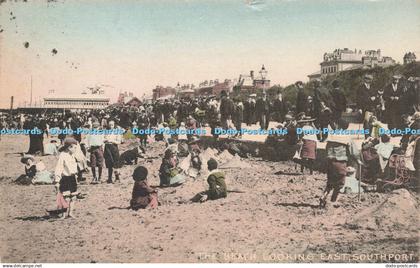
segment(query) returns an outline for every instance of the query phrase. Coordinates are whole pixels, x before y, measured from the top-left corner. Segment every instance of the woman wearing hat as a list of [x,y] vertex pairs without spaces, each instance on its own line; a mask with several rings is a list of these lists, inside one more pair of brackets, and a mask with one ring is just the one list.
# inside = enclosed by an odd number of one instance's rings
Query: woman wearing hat
[[[77,163],[74,155],[77,149],[77,141],[73,138],[66,138],[64,141],[64,145],[60,151],[61,151],[55,170],[55,177],[54,181],[57,192],[58,191],[62,194],[69,205],[67,212],[68,212],[67,217],[74,217],[73,213],[74,207],[74,202],[77,195],[77,186],[76,175],[78,172]],[[66,216],[63,214],[63,218]]]
[[[21,163],[25,165],[25,179],[28,178],[32,184],[51,184],[52,182],[52,176],[50,172],[45,168],[45,164],[41,161],[37,163],[36,162],[34,156],[30,155],[25,155],[20,159]],[[17,179],[20,180],[21,176]]]

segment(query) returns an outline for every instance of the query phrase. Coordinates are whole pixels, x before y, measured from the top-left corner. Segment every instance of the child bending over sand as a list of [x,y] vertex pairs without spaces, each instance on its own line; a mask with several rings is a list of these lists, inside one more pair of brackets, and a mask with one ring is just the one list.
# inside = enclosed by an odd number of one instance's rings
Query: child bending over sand
[[208,200],[214,200],[227,197],[227,187],[225,181],[225,177],[224,173],[217,169],[218,165],[217,161],[211,157],[207,163],[210,173],[207,180],[209,186],[209,190],[200,193],[193,197],[192,202],[200,201],[198,202],[204,202]]

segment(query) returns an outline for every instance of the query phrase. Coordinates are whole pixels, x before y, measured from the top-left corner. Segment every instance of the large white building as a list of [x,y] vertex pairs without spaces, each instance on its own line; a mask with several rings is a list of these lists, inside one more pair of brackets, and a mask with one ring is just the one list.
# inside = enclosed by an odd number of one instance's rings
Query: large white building
[[393,65],[397,62],[390,57],[382,56],[380,49],[376,50],[368,50],[363,53],[361,50],[351,50],[347,48],[343,49],[337,49],[330,53],[324,53],[323,60],[320,64],[320,71],[319,71],[307,76],[311,79],[310,80],[324,77],[331,74],[335,74],[340,72],[345,71],[356,69],[364,69],[373,68],[377,66],[385,67]]
[[43,105],[44,108],[50,108],[71,109],[83,110],[96,109],[101,109],[107,107],[110,103],[110,98],[104,96],[99,94],[83,94],[79,95],[73,95],[51,96],[45,97]]

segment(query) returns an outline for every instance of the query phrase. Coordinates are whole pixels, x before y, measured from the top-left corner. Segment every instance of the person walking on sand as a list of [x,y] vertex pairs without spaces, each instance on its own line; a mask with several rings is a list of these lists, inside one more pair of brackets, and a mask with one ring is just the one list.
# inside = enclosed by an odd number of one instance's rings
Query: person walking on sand
[[[90,153],[90,164],[93,177],[92,184],[97,184],[101,183],[102,172],[104,159],[104,154],[103,150],[104,144],[104,135],[100,134],[88,134],[86,137],[87,146]],[[96,129],[100,130],[100,124],[97,120],[92,123],[92,130]],[[98,173],[96,173],[96,166],[98,169]]]
[[[77,190],[77,184],[76,175],[78,172],[77,163],[74,155],[76,151],[77,141],[73,138],[67,138],[64,140],[64,144],[60,151],[61,151],[55,170],[55,178],[54,180],[56,191],[61,193],[68,204],[67,217],[74,217],[74,212],[73,214],[75,200],[78,193]],[[63,213],[62,218],[66,217],[65,213]]]
[[[117,133],[113,133],[109,134],[107,133],[104,138],[105,146],[104,152],[105,164],[108,170],[108,178],[107,183],[113,183],[112,179],[113,171],[115,174],[115,182],[120,181],[120,176],[119,169],[121,165],[120,160],[120,156],[119,152],[118,145],[122,143],[122,135]],[[108,130],[115,132],[121,129],[116,125],[114,120],[110,120],[108,124]]]
[[[327,184],[323,194],[319,201],[320,201],[320,208],[324,208],[327,202],[326,201],[329,194],[332,190],[331,202],[336,202],[341,188],[345,185],[345,178],[347,174],[347,162],[352,158],[357,161],[359,165],[361,164],[360,153],[355,144],[348,135],[334,135],[332,134],[328,136],[326,148],[327,154]],[[348,129],[348,123],[341,123],[338,125],[338,129]]]

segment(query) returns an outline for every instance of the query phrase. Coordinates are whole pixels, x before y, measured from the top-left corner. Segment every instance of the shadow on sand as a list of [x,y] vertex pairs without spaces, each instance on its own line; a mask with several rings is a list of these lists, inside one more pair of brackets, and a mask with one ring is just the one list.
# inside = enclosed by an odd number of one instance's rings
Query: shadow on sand
[[302,173],[294,172],[290,172],[278,171],[273,174],[278,175],[289,175],[294,176],[303,175]]
[[315,205],[306,203],[298,203],[294,202],[292,203],[278,203],[274,204],[277,206],[292,207],[307,207],[315,209],[318,209],[319,207],[319,205]]
[[43,215],[45,216],[34,216],[18,217],[17,217],[13,219],[24,221],[35,221],[33,222],[42,221],[58,219],[58,217],[54,217],[47,215]]
[[130,206],[126,207],[120,207],[112,206],[114,207],[109,207],[108,210],[116,210],[114,209],[123,210],[129,210],[130,208]]

